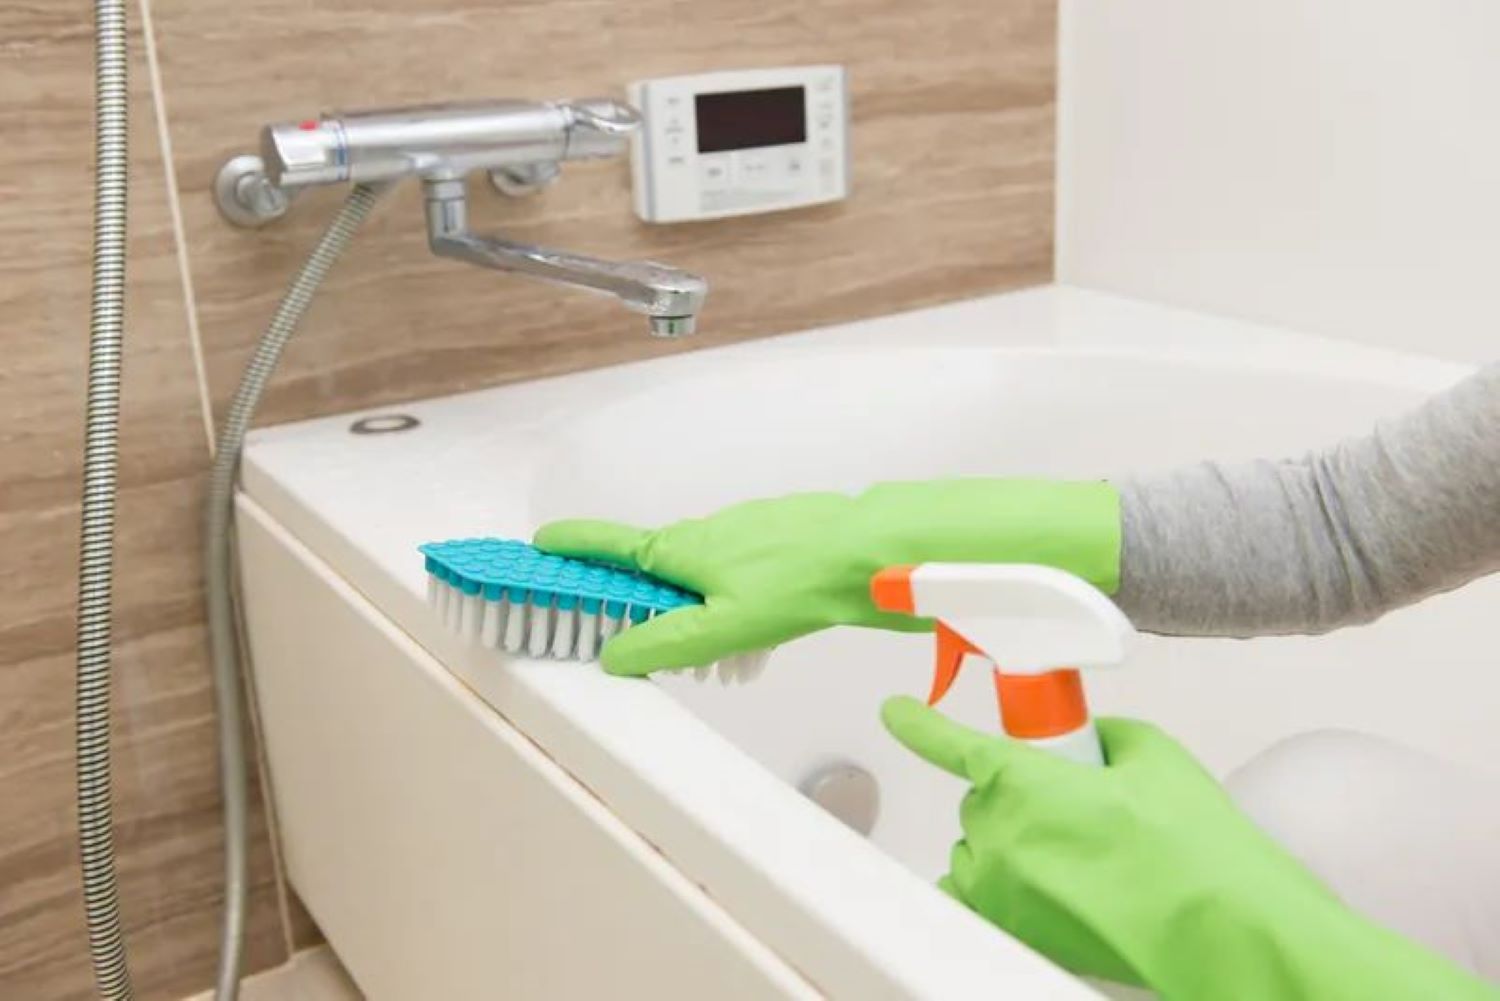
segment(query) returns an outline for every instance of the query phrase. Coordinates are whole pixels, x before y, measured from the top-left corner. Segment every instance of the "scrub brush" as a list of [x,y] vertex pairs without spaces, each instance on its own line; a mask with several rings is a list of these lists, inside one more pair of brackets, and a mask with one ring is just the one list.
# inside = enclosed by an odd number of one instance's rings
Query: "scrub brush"
[[[702,603],[702,597],[649,576],[600,563],[547,554],[522,541],[490,538],[468,538],[420,545],[428,575],[427,598],[448,629],[484,647],[536,658],[595,660],[602,645],[619,632],[676,609]],[[725,659],[719,666],[720,681],[749,680],[764,666],[764,654]],[[701,681],[709,675],[706,666],[694,672]]]

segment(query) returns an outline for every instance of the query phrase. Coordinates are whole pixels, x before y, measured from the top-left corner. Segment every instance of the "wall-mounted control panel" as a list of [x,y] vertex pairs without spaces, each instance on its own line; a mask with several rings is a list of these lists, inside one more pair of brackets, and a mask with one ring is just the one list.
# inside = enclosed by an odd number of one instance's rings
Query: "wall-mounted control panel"
[[720,72],[658,79],[631,84],[629,100],[642,114],[645,124],[635,138],[632,153],[635,203],[638,216],[649,222],[678,222],[775,211],[845,199],[849,189],[848,112],[844,69],[839,65]]

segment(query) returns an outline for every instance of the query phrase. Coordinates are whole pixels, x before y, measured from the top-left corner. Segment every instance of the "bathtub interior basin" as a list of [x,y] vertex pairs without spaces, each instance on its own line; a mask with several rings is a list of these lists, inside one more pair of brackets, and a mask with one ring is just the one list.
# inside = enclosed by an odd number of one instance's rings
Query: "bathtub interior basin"
[[[556,458],[539,467],[530,494],[531,521],[591,515],[651,526],[703,514],[747,498],[807,490],[854,491],[881,480],[971,476],[1122,477],[1209,457],[1224,461],[1294,455],[1369,426],[1415,399],[1410,391],[1374,380],[1097,350],[893,347],[858,352],[808,350],[796,358],[768,358],[626,394],[548,428],[545,451]],[[1150,638],[1123,672],[1088,679],[1096,711],[1150,718],[1174,732],[1221,774],[1280,737],[1319,727],[1352,727],[1421,744],[1437,753],[1488,764],[1496,747],[1483,713],[1470,716],[1467,699],[1413,725],[1406,685],[1412,668],[1466,690],[1494,688],[1459,636],[1472,635],[1482,606],[1496,599],[1494,584],[1484,585],[1341,635],[1246,642]],[[745,686],[663,672],[654,679],[671,695],[793,786],[831,765],[853,765],[877,777],[881,805],[872,840],[926,877],[941,875],[954,837],[961,785],[898,748],[878,726],[878,706],[891,693],[926,695],[933,653],[931,638],[841,628],[775,650],[765,674]],[[972,665],[943,706],[954,716],[988,731],[997,727],[989,678]],[[620,429],[660,429],[652,440],[621,448]]]
[[[350,436],[354,414],[257,431],[246,456],[241,516],[269,522],[339,579],[385,630],[410,642],[570,774],[777,955],[825,992],[845,996],[982,996],[981,985],[1045,983],[1038,995],[1069,996],[1069,982],[930,888],[957,834],[958,783],[903,751],[880,730],[877,707],[891,693],[925,694],[932,656],[929,637],[841,629],[784,645],[755,683],[728,686],[665,672],[644,683],[606,677],[594,666],[516,659],[459,642],[425,606],[420,542],[484,534],[523,538],[551,518],[590,516],[654,525],[753,497],[803,490],[854,490],[878,480],[948,476],[1120,477],[1209,456],[1226,461],[1292,454],[1366,428],[1463,374],[1452,366],[1051,288],[804,335],[401,406],[419,425],[398,435]],[[1500,679],[1485,666],[1479,630],[1500,589],[1488,580],[1366,627],[1323,637],[1237,641],[1148,638],[1125,669],[1087,679],[1094,710],[1158,721],[1222,774],[1284,735],[1333,725],[1386,735],[1487,768],[1499,749],[1484,707],[1500,704]],[[878,789],[878,814],[866,839],[806,801],[797,787],[830,765],[861,769]],[[293,673],[262,683],[273,771],[290,772],[308,698]],[[996,729],[989,679],[971,667],[942,707],[977,728]],[[299,840],[318,842],[317,788],[282,794],[295,882]],[[250,612],[262,648],[296,659],[285,622],[256,621],[257,594],[279,586],[251,553]],[[1410,671],[1422,671],[1425,690],[1468,694],[1411,712]],[[344,889],[300,888],[318,914],[320,894],[378,892],[351,877]]]

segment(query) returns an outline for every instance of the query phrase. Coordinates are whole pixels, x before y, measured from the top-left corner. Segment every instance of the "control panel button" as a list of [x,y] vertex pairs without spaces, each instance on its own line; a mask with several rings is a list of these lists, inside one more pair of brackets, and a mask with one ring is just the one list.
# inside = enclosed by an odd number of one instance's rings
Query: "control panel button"
[[698,159],[700,187],[703,191],[720,190],[729,187],[731,162],[728,154],[701,155]]
[[778,173],[777,164],[768,150],[742,151],[735,155],[734,176],[736,183],[755,188],[767,187],[775,178]]

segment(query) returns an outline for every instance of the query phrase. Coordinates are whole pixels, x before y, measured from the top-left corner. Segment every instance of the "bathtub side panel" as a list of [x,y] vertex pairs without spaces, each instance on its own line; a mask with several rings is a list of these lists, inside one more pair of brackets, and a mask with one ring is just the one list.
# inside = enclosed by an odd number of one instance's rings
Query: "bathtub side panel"
[[475,997],[757,998],[817,996],[808,983],[739,925],[537,747],[463,686],[250,502],[241,501],[239,531],[242,571],[254,600],[247,612],[262,732],[290,880],[361,987],[370,998]]

